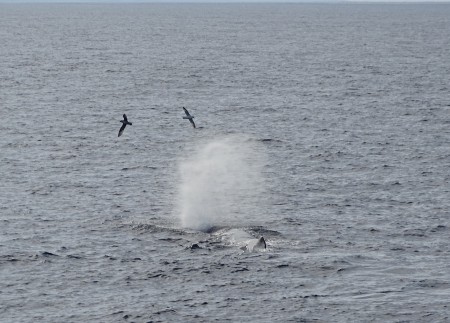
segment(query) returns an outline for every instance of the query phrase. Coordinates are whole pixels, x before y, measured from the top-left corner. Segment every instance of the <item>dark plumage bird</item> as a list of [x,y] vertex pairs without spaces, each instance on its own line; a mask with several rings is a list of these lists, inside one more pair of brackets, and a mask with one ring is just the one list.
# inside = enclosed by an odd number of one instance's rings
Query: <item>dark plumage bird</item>
[[190,114],[187,110],[187,109],[183,107],[184,113],[185,111],[186,116],[183,116],[183,119],[188,119],[194,128],[196,128],[195,124],[193,120],[194,116],[190,115]]
[[118,135],[119,138],[122,134],[127,124],[128,125],[132,125],[132,123],[128,121],[126,114],[123,114],[123,116],[124,120],[119,121],[123,124],[120,129]]

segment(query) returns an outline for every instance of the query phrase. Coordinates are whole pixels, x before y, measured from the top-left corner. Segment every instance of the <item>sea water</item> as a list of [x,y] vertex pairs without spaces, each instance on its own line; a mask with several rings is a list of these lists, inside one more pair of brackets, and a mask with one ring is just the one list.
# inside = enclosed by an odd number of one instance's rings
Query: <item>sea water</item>
[[[450,103],[450,5],[444,4],[97,4],[1,4],[0,11],[0,107],[1,118],[0,155],[0,322],[194,322],[233,321],[283,322],[378,321],[446,322],[450,317],[449,229]],[[244,252],[227,238],[231,231],[266,238],[267,250],[259,252]],[[195,116],[196,130],[183,117],[183,105]],[[132,124],[117,138],[124,112]]]

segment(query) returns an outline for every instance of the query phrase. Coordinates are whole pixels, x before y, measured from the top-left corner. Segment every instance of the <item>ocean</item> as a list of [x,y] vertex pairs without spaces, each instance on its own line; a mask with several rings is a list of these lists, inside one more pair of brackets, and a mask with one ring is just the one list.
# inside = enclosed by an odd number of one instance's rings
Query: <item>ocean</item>
[[[450,4],[358,4],[0,4],[0,172],[0,322],[448,322],[450,318],[450,36]],[[245,248],[250,239],[265,238],[266,249]],[[196,129],[184,118],[183,106],[194,116]],[[131,123],[118,138],[123,113]]]

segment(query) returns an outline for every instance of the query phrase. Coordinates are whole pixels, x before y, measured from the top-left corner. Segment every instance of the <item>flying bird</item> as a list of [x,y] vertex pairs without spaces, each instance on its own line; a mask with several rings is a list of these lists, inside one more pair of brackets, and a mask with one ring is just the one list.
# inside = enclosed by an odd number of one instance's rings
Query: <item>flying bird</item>
[[183,116],[183,119],[188,119],[194,128],[196,128],[195,124],[193,120],[194,116],[190,115],[190,114],[187,110],[187,109],[183,107],[184,113],[185,111],[186,116]]
[[127,124],[128,125],[132,125],[132,123],[128,121],[126,114],[123,114],[123,116],[124,120],[119,121],[123,124],[120,129],[118,135],[119,138],[122,134]]

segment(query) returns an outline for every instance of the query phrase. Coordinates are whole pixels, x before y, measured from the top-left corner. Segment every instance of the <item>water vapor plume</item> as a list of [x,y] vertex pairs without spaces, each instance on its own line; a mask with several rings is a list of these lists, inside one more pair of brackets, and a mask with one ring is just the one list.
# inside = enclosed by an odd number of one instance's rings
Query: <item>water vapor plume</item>
[[207,230],[212,227],[240,225],[248,225],[257,221],[264,209],[262,201],[264,196],[264,182],[261,171],[264,160],[264,154],[261,147],[256,141],[246,138],[235,136],[228,137],[211,140],[199,146],[198,150],[187,160],[181,163],[180,167],[181,177],[181,183],[179,193],[179,207],[182,226],[198,230]]

